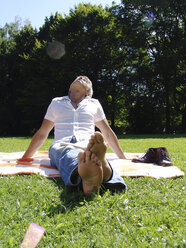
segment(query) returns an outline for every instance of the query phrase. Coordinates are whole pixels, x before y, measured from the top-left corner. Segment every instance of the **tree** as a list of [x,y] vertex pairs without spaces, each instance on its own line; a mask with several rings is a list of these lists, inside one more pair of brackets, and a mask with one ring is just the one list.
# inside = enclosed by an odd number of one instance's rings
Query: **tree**
[[1,107],[0,112],[0,116],[1,128],[0,133],[4,135],[12,132],[15,128],[14,119],[15,121],[15,103],[13,98],[12,100],[12,96],[13,96],[15,91],[14,82],[14,75],[15,75],[14,71],[15,65],[14,61],[15,55],[14,57],[15,45],[16,45],[15,40],[14,41],[16,35],[19,31],[20,25],[20,20],[18,19],[14,21],[16,22],[15,23],[5,24],[5,26],[4,27],[0,29],[0,58],[1,62],[0,67],[0,103]]
[[[59,12],[46,18],[44,24],[38,31],[33,29],[31,25],[9,24],[0,29],[0,74],[1,78],[0,85],[1,107],[0,112],[2,120],[0,134],[31,134],[39,127],[50,100],[54,97],[68,94],[69,85],[77,75],[85,74],[93,81],[94,89],[94,97],[100,100],[112,127],[117,133],[125,131],[139,133],[160,133],[166,126],[166,131],[179,130],[185,131],[186,121],[186,107],[185,102],[186,94],[185,83],[186,79],[185,56],[185,42],[186,38],[185,31],[186,24],[185,17],[185,0],[164,0],[155,2],[151,0],[125,0],[119,5],[113,4],[111,8],[87,4],[80,4],[70,11],[69,15],[62,16]],[[48,54],[48,49],[55,40],[65,46],[65,54],[55,57]],[[6,122],[3,117],[6,113]]]
[[[184,36],[185,12],[185,5],[184,1],[177,1],[173,0],[157,2],[151,1],[122,1],[122,4],[119,8],[119,13],[120,19],[124,20],[122,25],[121,20],[119,25],[123,26],[123,32],[127,32],[125,24],[130,16],[130,21],[127,28],[131,31],[136,28],[135,34],[128,33],[132,38],[130,41],[133,59],[130,68],[132,72],[129,77],[134,81],[128,80],[129,84],[131,83],[131,95],[130,102],[135,105],[132,99],[138,97],[143,93],[136,91],[132,92],[136,88],[141,87],[144,92],[144,96],[149,97],[149,101],[155,99],[154,107],[158,105],[158,109],[161,110],[164,108],[164,115],[162,111],[161,117],[165,117],[166,122],[165,125],[167,134],[171,131],[171,126],[175,126],[175,117],[172,113],[172,109],[175,108],[173,101],[173,95],[176,94],[175,90],[178,83],[177,79],[179,78],[179,68],[182,67],[182,72],[186,70],[183,67],[183,61],[185,61],[185,49],[183,49],[185,40]],[[144,55],[142,61],[139,56],[141,50],[148,58],[148,63],[144,63]],[[144,72],[148,67],[149,74],[145,74]],[[177,118],[176,126],[179,126],[179,118]],[[164,125],[163,119],[161,118],[161,125]],[[147,93],[146,89],[150,89],[149,93]]]

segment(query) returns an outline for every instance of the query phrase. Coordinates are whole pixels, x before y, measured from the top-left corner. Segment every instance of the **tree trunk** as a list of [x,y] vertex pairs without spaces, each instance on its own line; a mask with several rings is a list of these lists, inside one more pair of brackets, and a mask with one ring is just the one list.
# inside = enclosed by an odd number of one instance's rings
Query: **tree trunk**
[[165,129],[167,135],[168,134],[170,133],[170,107],[169,92],[169,80],[166,76],[164,77],[165,81],[165,98],[166,108],[165,112],[166,118],[166,125]]
[[186,133],[186,107],[185,107],[182,113],[182,133]]
[[116,92],[115,91],[115,82],[112,82],[112,100],[111,115],[111,127],[113,130],[114,132],[115,130],[115,106],[116,108],[115,104],[116,106],[115,96]]

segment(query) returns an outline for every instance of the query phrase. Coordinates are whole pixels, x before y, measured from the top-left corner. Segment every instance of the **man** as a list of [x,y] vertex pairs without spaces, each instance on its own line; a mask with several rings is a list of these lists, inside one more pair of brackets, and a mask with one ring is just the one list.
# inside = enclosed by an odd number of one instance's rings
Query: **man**
[[[81,185],[83,190],[84,194],[91,194],[93,190],[98,190],[102,184],[106,188],[117,190],[122,190],[126,188],[124,181],[110,165],[105,157],[106,149],[105,139],[108,144],[120,159],[125,159],[125,156],[119,144],[117,137],[109,125],[101,105],[98,100],[92,98],[93,91],[92,88],[92,83],[87,76],[78,76],[70,86],[68,96],[54,98],[48,108],[41,126],[37,132],[35,133],[29,146],[22,158],[25,159],[31,157],[41,146],[47,138],[51,130],[55,127],[54,136],[54,141],[49,150],[49,156],[51,160],[51,165],[57,167],[65,184],[69,186],[77,186]],[[101,132],[95,132],[95,125]],[[69,145],[64,145],[65,141]]]

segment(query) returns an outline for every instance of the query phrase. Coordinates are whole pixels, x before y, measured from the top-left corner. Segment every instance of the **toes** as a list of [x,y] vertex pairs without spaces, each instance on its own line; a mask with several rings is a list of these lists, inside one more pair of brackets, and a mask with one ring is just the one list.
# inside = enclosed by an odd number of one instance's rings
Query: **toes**
[[85,152],[79,152],[78,157],[79,164],[80,163],[85,162]]
[[87,149],[88,150],[90,150],[94,144],[94,137],[92,135],[91,137],[88,144]]
[[96,162],[97,158],[95,154],[93,152],[91,155],[91,160]]
[[88,144],[87,149],[87,150],[92,151],[93,146],[97,144],[95,143],[100,144],[98,143],[103,143],[104,141],[103,135],[99,132],[98,131],[94,133],[91,137]]
[[94,161],[97,166],[101,166],[102,164],[98,157],[93,153],[92,153],[91,157],[91,161]]
[[95,132],[95,139],[97,142],[98,143],[103,143],[104,141],[103,135],[99,132]]
[[99,159],[96,163],[97,166],[101,167],[102,165],[102,163]]
[[86,151],[85,154],[85,161],[88,162],[91,160],[91,152],[90,151]]

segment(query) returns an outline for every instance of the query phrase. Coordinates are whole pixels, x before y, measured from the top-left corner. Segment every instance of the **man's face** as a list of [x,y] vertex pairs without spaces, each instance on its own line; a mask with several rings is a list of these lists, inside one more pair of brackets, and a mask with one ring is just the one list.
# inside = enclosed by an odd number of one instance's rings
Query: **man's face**
[[79,102],[84,99],[85,96],[87,96],[87,90],[85,88],[80,82],[76,81],[73,83],[72,83],[69,89],[69,95],[70,99],[74,102]]

